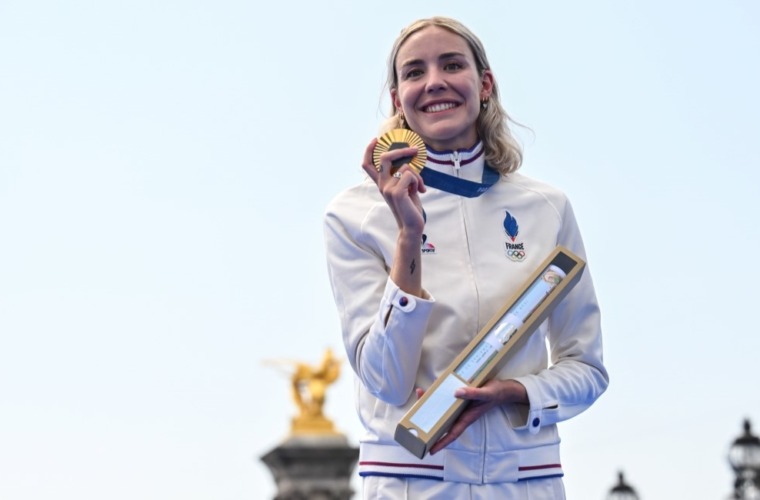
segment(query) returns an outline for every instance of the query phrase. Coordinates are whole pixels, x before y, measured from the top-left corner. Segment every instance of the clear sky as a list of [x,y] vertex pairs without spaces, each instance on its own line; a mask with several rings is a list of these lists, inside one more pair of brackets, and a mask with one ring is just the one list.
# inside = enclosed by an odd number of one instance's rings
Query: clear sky
[[[338,191],[362,180],[361,155],[388,110],[382,87],[386,56],[398,31],[414,19],[438,14],[456,17],[473,29],[485,44],[508,111],[530,130],[517,130],[526,151],[523,172],[561,188],[570,196],[582,229],[602,309],[610,388],[591,410],[560,426],[568,497],[575,500],[602,499],[621,468],[646,500],[673,498],[713,499],[727,496],[733,479],[724,456],[747,417],[760,435],[760,327],[756,321],[760,202],[758,144],[760,133],[760,4],[752,0],[522,2],[512,1],[259,2],[234,0],[161,0],[101,1],[3,0],[0,11],[0,499],[265,499],[274,496],[274,482],[258,458],[285,439],[295,408],[289,397],[287,376],[263,362],[276,358],[316,363],[328,346],[342,355],[338,321],[326,275],[321,221],[325,205]],[[361,431],[354,415],[351,374],[347,362],[340,380],[329,390],[326,412],[356,445]]]

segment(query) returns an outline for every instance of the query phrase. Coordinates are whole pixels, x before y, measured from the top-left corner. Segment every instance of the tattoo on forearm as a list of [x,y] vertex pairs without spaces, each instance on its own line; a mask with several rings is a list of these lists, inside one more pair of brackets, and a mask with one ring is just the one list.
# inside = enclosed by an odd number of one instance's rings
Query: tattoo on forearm
[[415,259],[412,259],[410,266],[410,274],[414,274],[416,268],[416,264]]

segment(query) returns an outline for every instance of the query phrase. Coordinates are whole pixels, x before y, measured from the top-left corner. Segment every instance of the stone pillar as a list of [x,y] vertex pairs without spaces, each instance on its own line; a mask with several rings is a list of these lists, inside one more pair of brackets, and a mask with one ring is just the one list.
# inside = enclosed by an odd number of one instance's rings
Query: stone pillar
[[350,500],[353,494],[350,484],[351,475],[358,459],[359,449],[350,447],[345,436],[336,430],[333,422],[323,414],[326,390],[339,376],[341,362],[332,355],[332,351],[327,349],[320,364],[314,366],[300,362],[287,362],[294,365],[291,377],[291,393],[299,411],[291,421],[290,435],[278,446],[260,457],[273,474],[278,491],[273,500]]
[[267,465],[274,477],[278,490],[274,500],[350,500],[354,493],[350,486],[350,479],[358,458],[359,450],[348,445],[347,439],[341,434],[325,435],[300,435],[296,434],[289,437],[281,444],[262,456],[261,460]]

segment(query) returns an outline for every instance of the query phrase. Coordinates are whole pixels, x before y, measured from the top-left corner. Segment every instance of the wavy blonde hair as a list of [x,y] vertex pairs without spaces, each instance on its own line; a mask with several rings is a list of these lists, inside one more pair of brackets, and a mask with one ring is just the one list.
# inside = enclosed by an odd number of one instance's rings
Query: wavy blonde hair
[[[494,76],[492,92],[486,108],[481,110],[476,122],[477,133],[483,143],[485,151],[485,160],[487,164],[504,175],[515,171],[521,166],[523,155],[519,145],[509,129],[509,122],[515,123],[508,115],[500,103],[498,86]],[[462,37],[469,45],[476,63],[476,68],[480,75],[491,68],[484,48],[478,37],[465,26],[455,19],[438,16],[415,21],[403,29],[395,41],[387,62],[387,76],[386,87],[390,91],[398,88],[398,77],[396,69],[396,58],[401,47],[411,35],[431,26],[442,28]],[[382,124],[381,133],[394,128],[409,128],[392,102],[390,117]]]

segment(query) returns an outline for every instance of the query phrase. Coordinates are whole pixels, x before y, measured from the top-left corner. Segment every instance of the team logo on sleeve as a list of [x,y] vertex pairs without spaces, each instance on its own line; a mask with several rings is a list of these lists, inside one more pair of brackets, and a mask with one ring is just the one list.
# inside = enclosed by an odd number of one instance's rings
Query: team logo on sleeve
[[[426,234],[423,233],[422,236],[421,246],[421,250],[422,254],[434,254],[436,251],[435,247],[432,243],[427,241],[428,238]],[[425,224],[427,221],[427,217],[426,213],[423,208],[422,213]]]
[[517,262],[522,262],[525,258],[526,255],[523,242],[518,242],[517,238],[519,234],[519,226],[515,217],[510,214],[509,211],[505,211],[505,217],[503,222],[503,226],[506,234],[510,241],[505,242],[505,253],[510,260]]
[[423,233],[422,237],[421,252],[424,254],[428,254],[435,253],[436,251],[435,247],[432,243],[427,241],[427,235]]

